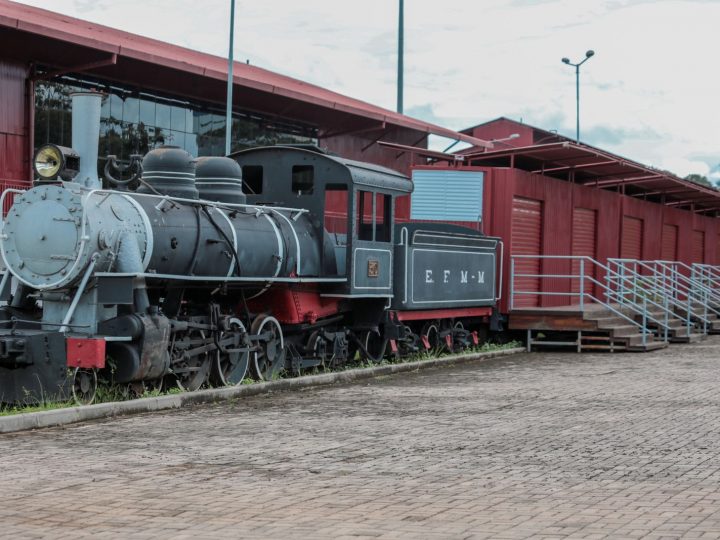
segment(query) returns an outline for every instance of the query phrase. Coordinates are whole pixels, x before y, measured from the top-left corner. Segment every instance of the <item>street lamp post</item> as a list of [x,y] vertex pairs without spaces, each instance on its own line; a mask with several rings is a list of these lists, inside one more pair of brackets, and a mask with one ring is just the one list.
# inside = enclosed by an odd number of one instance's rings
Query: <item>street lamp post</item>
[[399,0],[398,38],[398,53],[397,76],[397,112],[403,114],[403,99],[404,83],[403,79],[404,73],[404,0]]
[[234,59],[233,60],[234,39],[235,0],[230,0],[230,17],[229,40],[228,67],[227,93],[226,96],[226,122],[225,145],[225,155],[231,154],[232,119],[233,87],[234,82],[233,77],[233,69]]
[[571,63],[567,57],[562,58],[562,62],[568,65],[575,67],[576,77],[576,142],[580,143],[579,142],[580,134],[580,126],[579,117],[580,111],[579,76],[579,69],[581,65],[591,58],[595,54],[593,50],[588,50],[585,54],[585,58],[581,62],[577,63]]

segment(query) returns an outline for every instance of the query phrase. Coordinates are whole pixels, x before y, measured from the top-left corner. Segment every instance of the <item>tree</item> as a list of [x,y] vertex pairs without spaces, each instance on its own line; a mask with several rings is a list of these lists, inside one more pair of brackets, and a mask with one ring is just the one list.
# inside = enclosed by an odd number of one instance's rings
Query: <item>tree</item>
[[712,183],[708,180],[706,176],[698,174],[690,174],[685,177],[685,179],[695,183],[712,187]]

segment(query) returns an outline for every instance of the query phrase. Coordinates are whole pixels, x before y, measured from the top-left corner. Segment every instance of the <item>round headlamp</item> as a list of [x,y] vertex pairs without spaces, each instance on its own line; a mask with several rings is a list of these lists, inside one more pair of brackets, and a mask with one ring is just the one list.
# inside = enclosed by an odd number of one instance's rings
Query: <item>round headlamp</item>
[[73,149],[51,144],[47,144],[40,147],[35,153],[33,161],[34,171],[41,180],[54,180],[59,176],[64,180],[68,180],[74,176],[77,172],[79,160],[79,156]]

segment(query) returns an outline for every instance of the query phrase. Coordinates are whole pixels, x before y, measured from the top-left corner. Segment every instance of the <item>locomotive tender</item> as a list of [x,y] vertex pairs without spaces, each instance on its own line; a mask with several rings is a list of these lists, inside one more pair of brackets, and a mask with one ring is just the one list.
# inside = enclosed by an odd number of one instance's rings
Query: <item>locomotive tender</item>
[[[410,179],[392,170],[325,154],[317,148],[274,147],[245,150],[230,157],[196,159],[177,147],[162,147],[132,160],[129,179],[119,180],[114,158],[109,155],[104,177],[111,187],[104,190],[96,172],[100,94],[90,92],[73,95],[73,149],[39,148],[35,166],[42,179],[29,191],[5,191],[3,199],[14,192],[14,201],[3,223],[0,245],[5,270],[0,281],[0,334],[0,403],[29,403],[72,396],[80,402],[91,402],[99,380],[135,390],[171,383],[192,391],[206,384],[239,384],[249,370],[256,379],[271,379],[284,369],[296,373],[308,368],[343,364],[360,357],[379,362],[386,354],[402,354],[438,347],[456,350],[478,342],[478,332],[494,318],[497,299],[496,270],[499,241],[463,227],[438,223],[394,223],[394,200],[413,191]],[[328,212],[328,206],[346,208],[345,212]]]

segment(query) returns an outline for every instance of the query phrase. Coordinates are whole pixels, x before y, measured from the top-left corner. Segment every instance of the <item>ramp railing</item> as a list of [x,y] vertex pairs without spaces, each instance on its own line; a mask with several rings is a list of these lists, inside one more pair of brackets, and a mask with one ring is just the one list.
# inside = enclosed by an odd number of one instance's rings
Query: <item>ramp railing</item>
[[706,331],[710,322],[703,297],[693,293],[693,282],[680,272],[675,262],[661,261],[644,261],[632,259],[624,259],[610,258],[607,263],[620,274],[629,278],[615,282],[616,299],[621,304],[630,298],[637,302],[638,297],[648,296],[663,304],[663,308],[669,319],[676,319],[681,320],[688,336],[695,325],[695,319],[699,319]]
[[[712,319],[720,316],[720,291],[711,287],[708,274],[697,269],[693,273],[693,267],[682,262],[676,261],[639,261],[617,260],[627,266],[631,264],[639,268],[645,276],[645,283],[644,294],[661,294],[666,295],[678,316],[683,318],[688,328],[693,324],[698,323],[701,330],[707,334],[712,326]],[[633,294],[632,291],[625,294]]]
[[[567,306],[577,306],[581,312],[590,304],[598,305],[635,327],[642,336],[643,347],[647,344],[647,336],[654,333],[647,327],[652,324],[659,328],[666,341],[670,330],[669,321],[671,311],[669,307],[649,295],[627,295],[618,292],[617,288],[632,290],[638,278],[637,273],[628,271],[622,273],[588,256],[525,255],[511,255],[510,260],[510,273],[509,296],[510,310],[515,310],[520,298],[567,297]],[[546,273],[541,270],[546,261],[564,261],[577,270],[572,270],[568,273]],[[569,280],[569,287],[547,287],[545,291],[543,285],[551,280],[558,281]],[[541,271],[535,272],[522,270],[522,266],[539,266]],[[651,311],[652,306],[662,310],[662,317]],[[622,296],[622,304],[616,301]],[[522,264],[529,261],[534,264]],[[573,285],[578,284],[577,291]],[[538,283],[534,287],[531,283]]]
[[714,296],[720,296],[720,266],[695,263],[691,265],[691,278],[696,281],[701,285],[711,290],[714,294]]

